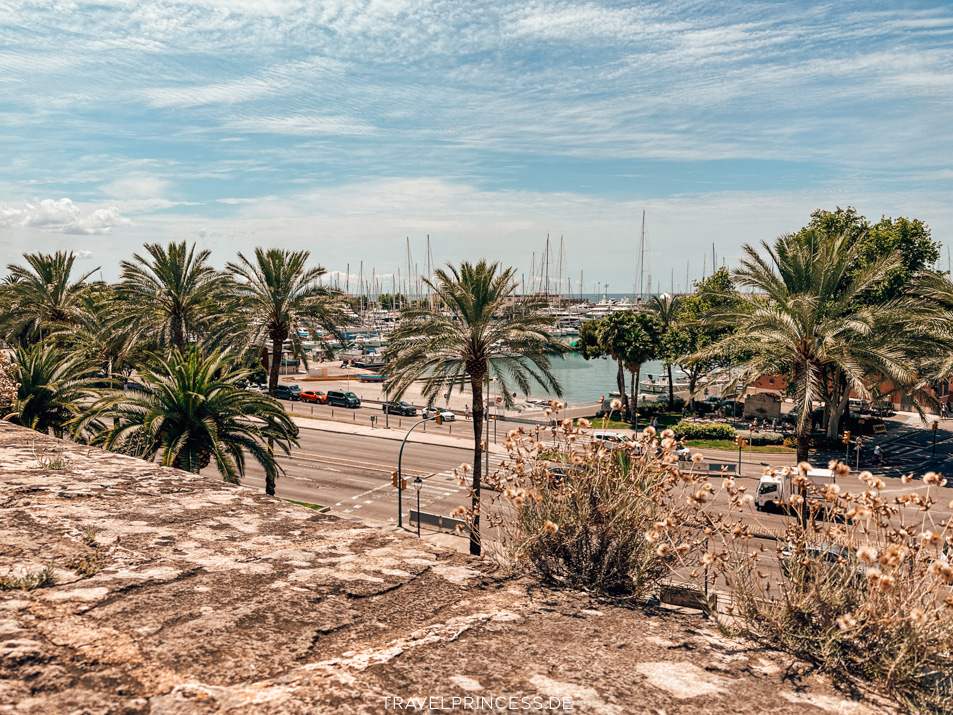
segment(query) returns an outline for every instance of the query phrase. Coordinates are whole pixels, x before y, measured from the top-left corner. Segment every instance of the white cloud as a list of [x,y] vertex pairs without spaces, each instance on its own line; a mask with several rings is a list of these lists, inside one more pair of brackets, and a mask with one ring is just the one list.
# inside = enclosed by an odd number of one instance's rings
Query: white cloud
[[124,200],[137,200],[160,199],[164,196],[170,185],[168,181],[154,176],[142,174],[132,174],[100,186],[101,190],[109,197]]
[[92,258],[93,252],[89,250],[76,250],[76,255],[79,259],[83,260]]
[[114,227],[131,225],[132,221],[123,217],[117,207],[98,208],[93,210],[85,210],[67,198],[57,200],[45,199],[35,203],[24,203],[21,207],[9,206],[0,206],[0,226],[17,226],[67,234],[96,235],[110,234]]

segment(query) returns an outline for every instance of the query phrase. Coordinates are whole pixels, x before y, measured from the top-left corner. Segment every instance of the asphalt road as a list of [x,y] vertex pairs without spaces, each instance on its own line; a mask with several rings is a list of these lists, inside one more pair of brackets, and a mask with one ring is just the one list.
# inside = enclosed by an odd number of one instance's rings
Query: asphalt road
[[[397,525],[398,493],[391,483],[391,472],[397,468],[400,440],[303,428],[299,437],[301,444],[290,456],[279,458],[285,474],[277,480],[278,497],[330,507],[331,513],[347,519],[378,525]],[[470,505],[469,490],[453,476],[453,469],[463,463],[472,463],[472,448],[461,438],[459,448],[408,441],[403,452],[402,471],[408,485],[402,500],[403,525],[407,528],[410,508],[416,508],[416,492],[412,485],[416,477],[421,478],[420,505],[422,511],[448,517],[456,507]],[[953,442],[948,433],[941,432],[938,439],[937,460],[932,460],[932,432],[917,430],[895,444],[894,450],[904,449],[907,461],[918,464],[918,475],[928,470],[934,462],[946,461]],[[755,495],[764,465],[780,466],[794,462],[789,454],[744,453],[737,484],[746,486],[749,494]],[[769,535],[782,533],[790,517],[778,514],[753,513],[748,519],[756,532]],[[894,497],[913,492],[925,493],[926,487],[920,480],[905,486],[900,479],[900,471],[887,469],[882,475],[886,484],[885,496]],[[953,496],[953,487],[933,488],[938,500],[934,518],[950,519],[949,501]],[[471,435],[472,423],[462,420],[453,425],[426,424],[429,433]],[[709,462],[737,464],[737,453],[699,449]],[[263,470],[251,462],[244,485],[264,489]],[[858,492],[864,488],[853,474],[840,481],[844,490]],[[404,418],[391,428],[407,429],[411,418]],[[490,469],[499,464],[502,458],[491,454]],[[511,425],[498,427],[498,440]]]
[[[276,495],[282,498],[330,507],[333,514],[355,520],[397,524],[398,495],[391,483],[391,472],[397,469],[400,441],[302,428],[299,436],[300,446],[288,457],[280,456],[280,463],[286,473],[277,480]],[[410,508],[416,508],[416,491],[411,484],[418,476],[423,482],[420,493],[422,511],[448,517],[457,506],[469,506],[469,490],[453,477],[453,469],[472,460],[472,451],[462,439],[459,448],[408,442],[404,449],[401,466],[408,487],[403,494],[403,517],[408,520]],[[264,475],[258,464],[250,463],[244,485],[264,489]],[[500,460],[496,455],[491,455],[491,470]]]

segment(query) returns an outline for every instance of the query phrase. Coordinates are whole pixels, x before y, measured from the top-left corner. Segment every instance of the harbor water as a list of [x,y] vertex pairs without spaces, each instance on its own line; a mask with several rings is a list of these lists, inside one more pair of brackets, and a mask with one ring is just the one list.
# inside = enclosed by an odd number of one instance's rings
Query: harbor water
[[[617,363],[610,358],[585,360],[580,354],[573,352],[561,359],[557,357],[552,360],[552,369],[563,389],[563,398],[569,405],[597,402],[600,396],[609,397],[610,392],[617,391],[616,377],[617,373]],[[665,371],[663,363],[659,361],[650,361],[642,366],[640,381],[648,380],[651,375],[657,380]],[[535,385],[531,397],[538,398],[555,397]],[[627,393],[631,391],[631,375],[625,371]]]

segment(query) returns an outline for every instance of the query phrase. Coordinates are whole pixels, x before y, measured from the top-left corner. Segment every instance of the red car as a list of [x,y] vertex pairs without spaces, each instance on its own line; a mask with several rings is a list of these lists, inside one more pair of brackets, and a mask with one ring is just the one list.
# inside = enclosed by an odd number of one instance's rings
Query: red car
[[318,391],[303,391],[300,396],[300,401],[321,404],[325,404],[327,401],[327,396],[325,393]]

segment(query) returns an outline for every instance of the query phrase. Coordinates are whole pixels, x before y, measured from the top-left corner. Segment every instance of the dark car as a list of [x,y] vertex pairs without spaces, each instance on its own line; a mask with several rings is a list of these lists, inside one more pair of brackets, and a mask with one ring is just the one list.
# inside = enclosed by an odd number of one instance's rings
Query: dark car
[[276,392],[275,397],[279,399],[294,401],[298,400],[300,396],[300,388],[298,388],[296,392],[293,388],[298,386],[291,386],[279,384],[276,388]]
[[325,404],[327,401],[327,396],[325,393],[318,391],[313,391],[309,390],[301,393],[300,398],[301,402],[307,402],[317,404]]
[[382,411],[386,413],[396,414],[406,416],[412,416],[417,414],[417,408],[404,401],[392,401],[383,403],[382,407]]
[[723,414],[726,416],[731,416],[738,417],[743,415],[744,403],[737,400],[726,399],[718,403],[718,407],[715,409],[721,409]]
[[298,385],[289,385],[289,389],[293,395],[292,400],[299,400],[302,393],[302,388]]
[[327,405],[351,408],[359,408],[361,405],[361,401],[355,393],[336,390],[330,390],[327,394]]

